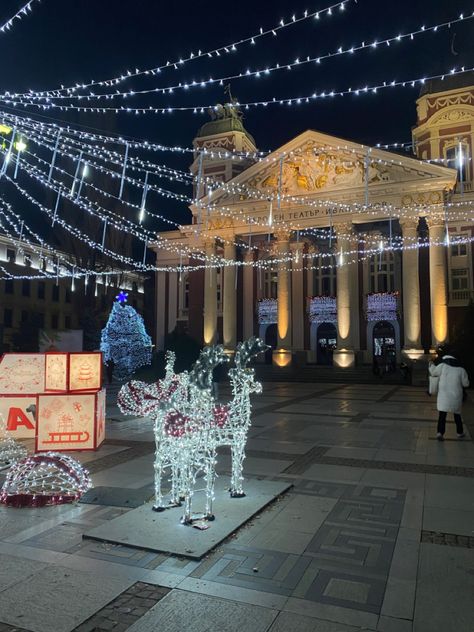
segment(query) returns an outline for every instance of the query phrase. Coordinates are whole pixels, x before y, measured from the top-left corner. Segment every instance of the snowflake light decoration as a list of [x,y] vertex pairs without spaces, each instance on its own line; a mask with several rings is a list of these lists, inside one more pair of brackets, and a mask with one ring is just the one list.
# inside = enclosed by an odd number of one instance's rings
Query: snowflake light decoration
[[[133,381],[124,385],[119,392],[118,405],[123,414],[153,417],[156,447],[155,458],[155,510],[160,511],[185,503],[181,520],[182,524],[192,524],[197,517],[213,520],[214,487],[216,476],[217,450],[218,446],[230,446],[232,456],[231,497],[243,497],[243,463],[245,456],[245,447],[251,420],[250,394],[262,392],[261,384],[255,380],[254,370],[246,367],[251,358],[267,348],[261,339],[252,338],[238,345],[235,356],[235,367],[229,371],[233,397],[227,406],[216,402],[212,394],[212,371],[218,364],[229,361],[222,346],[208,347],[203,350],[191,371],[174,374],[174,353],[167,352],[165,377],[156,384]],[[202,515],[193,514],[192,507],[196,481],[199,474],[203,475],[205,483],[205,506]],[[162,486],[167,477],[170,483],[170,491],[165,495]]]
[[8,506],[19,507],[34,507],[63,504],[77,500],[88,490],[92,487],[91,479],[87,470],[83,468],[81,464],[69,456],[53,452],[48,452],[43,454],[35,454],[22,459],[11,467],[0,493],[0,502]]

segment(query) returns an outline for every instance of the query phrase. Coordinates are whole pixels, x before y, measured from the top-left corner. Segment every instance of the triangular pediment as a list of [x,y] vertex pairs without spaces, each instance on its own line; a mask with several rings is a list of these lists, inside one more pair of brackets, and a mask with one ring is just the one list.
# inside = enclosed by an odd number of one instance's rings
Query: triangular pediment
[[367,162],[371,161],[368,171],[368,185],[372,191],[392,185],[402,191],[417,185],[425,191],[453,188],[456,180],[456,171],[442,166],[431,164],[413,157],[395,154],[376,147],[369,147],[311,130],[307,130],[228,182],[222,190],[216,189],[212,195],[212,202],[235,199],[238,192],[240,201],[246,198],[246,190],[252,191],[251,199],[260,196],[272,197],[277,193],[281,176],[281,196],[312,196],[320,198],[328,194],[332,196],[342,192],[346,198],[348,192],[352,190],[356,198],[367,185]]

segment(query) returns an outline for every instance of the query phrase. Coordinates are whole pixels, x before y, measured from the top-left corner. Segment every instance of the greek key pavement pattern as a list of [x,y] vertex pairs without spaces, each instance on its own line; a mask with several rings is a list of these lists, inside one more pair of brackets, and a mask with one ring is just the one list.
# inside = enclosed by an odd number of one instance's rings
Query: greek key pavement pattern
[[337,499],[336,504],[307,546],[302,555],[229,543],[202,563],[191,573],[191,577],[236,586],[374,613],[379,613],[381,608],[405,500],[405,490],[358,485],[341,484],[311,481],[296,481],[295,494],[301,493]]

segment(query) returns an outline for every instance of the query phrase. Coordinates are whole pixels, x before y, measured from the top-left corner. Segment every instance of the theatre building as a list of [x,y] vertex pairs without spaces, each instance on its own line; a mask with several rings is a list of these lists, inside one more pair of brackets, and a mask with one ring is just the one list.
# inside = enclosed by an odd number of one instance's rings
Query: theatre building
[[[294,360],[343,366],[373,362],[376,357],[388,352],[397,362],[406,354],[414,359],[448,340],[473,295],[472,234],[474,107],[474,86],[465,81],[429,85],[417,102],[417,122],[412,131],[414,154],[401,154],[308,130],[257,161],[255,141],[243,126],[238,110],[230,106],[218,110],[214,119],[204,124],[194,140],[195,158],[190,170],[197,178],[191,225],[161,234],[167,241],[167,250],[155,245],[157,265],[164,270],[156,273],[156,348],[164,348],[166,335],[180,325],[202,344],[221,343],[231,352],[239,340],[258,334],[273,348],[273,362],[283,366]],[[180,274],[179,265],[196,267]],[[229,157],[226,151],[239,152],[238,159]]]

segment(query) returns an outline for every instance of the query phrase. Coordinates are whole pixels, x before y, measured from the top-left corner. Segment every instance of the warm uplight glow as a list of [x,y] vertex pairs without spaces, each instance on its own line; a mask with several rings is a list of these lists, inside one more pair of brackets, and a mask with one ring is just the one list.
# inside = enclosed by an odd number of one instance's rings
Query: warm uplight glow
[[333,356],[333,365],[342,368],[347,368],[355,365],[355,356],[354,352],[346,349],[342,349],[334,351]]
[[285,367],[291,365],[292,357],[291,352],[284,349],[278,349],[273,352],[272,357],[273,363],[277,366],[281,367]]

